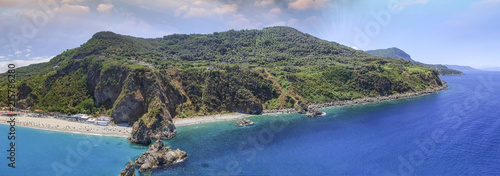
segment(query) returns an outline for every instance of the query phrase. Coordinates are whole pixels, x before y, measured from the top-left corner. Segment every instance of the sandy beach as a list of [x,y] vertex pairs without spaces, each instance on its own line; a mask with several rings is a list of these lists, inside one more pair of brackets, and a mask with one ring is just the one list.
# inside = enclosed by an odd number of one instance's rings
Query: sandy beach
[[[46,118],[35,118],[22,115],[20,116],[15,116],[16,120],[16,126],[20,126],[32,128],[42,129],[56,131],[74,133],[90,134],[99,135],[111,136],[122,137],[129,137],[132,127],[112,126],[100,126],[92,124],[87,124],[79,122],[74,122],[50,117]],[[0,116],[0,123],[5,124],[10,120],[10,117],[4,116]]]
[[253,115],[244,114],[240,113],[231,113],[229,114],[224,114],[208,116],[202,116],[186,118],[179,118],[173,119],[174,125],[178,127],[180,126],[184,126],[198,124],[223,121],[228,121],[240,119],[248,117]]
[[[129,137],[132,128],[113,125],[105,126],[100,126],[92,124],[89,124],[64,120],[50,117],[46,118],[38,118],[30,117],[23,115],[15,116],[16,120],[16,126],[21,126],[25,127],[41,129],[64,132],[74,133],[89,134],[109,136],[124,137]],[[225,114],[209,116],[205,116],[177,119],[173,119],[174,123],[177,127],[191,125],[214,122],[223,121],[227,121],[240,119],[251,116],[246,114],[236,113],[229,114]],[[7,116],[0,116],[0,123],[5,124],[11,119]]]

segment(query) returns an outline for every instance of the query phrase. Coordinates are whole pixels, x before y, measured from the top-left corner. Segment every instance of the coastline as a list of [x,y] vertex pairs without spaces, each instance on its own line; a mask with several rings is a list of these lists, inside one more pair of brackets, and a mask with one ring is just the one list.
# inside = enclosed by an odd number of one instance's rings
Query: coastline
[[[91,124],[87,124],[78,122],[73,122],[60,119],[50,118],[36,118],[22,115],[20,116],[15,116],[15,125],[29,128],[69,133],[106,136],[119,137],[129,137],[132,129],[131,127],[111,126],[99,126]],[[0,124],[4,124],[9,125],[8,121],[11,119],[7,116],[0,116]]]
[[253,115],[238,113],[231,113],[229,114],[222,114],[206,116],[202,116],[183,118],[175,118],[174,117],[173,122],[176,127],[192,125],[199,124],[207,123],[224,121],[228,121],[240,119],[248,117],[253,116]]
[[[37,129],[70,133],[93,135],[98,135],[118,137],[129,137],[132,127],[110,126],[99,126],[91,124],[87,124],[78,122],[74,122],[52,118],[36,118],[25,116],[16,116],[16,126],[20,126]],[[308,106],[317,109],[322,109],[336,107],[352,106],[390,101],[402,99],[413,98],[439,92],[448,88],[447,84],[443,84],[443,86],[422,91],[416,92],[379,97],[369,98],[365,98],[353,100],[339,101],[327,103],[312,104]],[[222,114],[205,116],[201,116],[185,118],[174,118],[173,122],[176,127],[186,126],[200,124],[216,122],[236,120],[253,116],[253,115],[238,113],[230,113],[228,114]],[[276,110],[264,110],[261,115],[287,114],[299,112],[294,109],[278,109]],[[5,116],[0,116],[0,124],[8,124],[9,117]]]
[[[448,89],[447,83],[443,83],[443,86],[427,89],[423,91],[415,92],[411,93],[399,94],[387,96],[376,97],[368,98],[364,98],[352,100],[339,101],[327,103],[318,103],[309,105],[309,107],[317,109],[322,109],[336,107],[352,106],[359,105],[369,104],[374,103],[378,103],[403,99],[413,98],[427,95],[439,92]],[[287,109],[269,110],[264,110],[262,114],[263,115],[281,114],[298,113],[298,111],[292,108]]]

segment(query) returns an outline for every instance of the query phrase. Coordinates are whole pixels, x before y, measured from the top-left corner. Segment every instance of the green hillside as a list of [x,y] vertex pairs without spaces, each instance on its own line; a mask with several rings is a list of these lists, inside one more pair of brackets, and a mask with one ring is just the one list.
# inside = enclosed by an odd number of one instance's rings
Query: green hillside
[[[19,107],[71,113],[79,112],[111,115],[116,123],[126,122],[134,126],[131,142],[148,144],[147,138],[172,138],[175,134],[175,128],[172,124],[172,118],[179,118],[228,112],[239,112],[253,114],[259,114],[265,109],[298,108],[301,104],[320,103],[414,92],[441,86],[442,82],[433,69],[416,65],[409,61],[373,56],[336,43],[322,40],[288,27],[272,27],[261,30],[252,30],[230,31],[205,35],[197,34],[188,35],[178,34],[152,39],[144,39],[107,32],[96,33],[89,41],[79,47],[65,51],[54,58],[50,62],[17,69],[24,76],[16,82],[19,93]],[[0,84],[0,95],[6,97],[6,81]]]

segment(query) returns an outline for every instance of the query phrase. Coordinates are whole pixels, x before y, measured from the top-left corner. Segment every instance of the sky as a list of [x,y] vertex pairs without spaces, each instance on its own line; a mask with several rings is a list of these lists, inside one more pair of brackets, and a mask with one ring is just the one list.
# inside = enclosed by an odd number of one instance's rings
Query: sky
[[156,38],[173,34],[191,34],[195,33],[208,34],[230,30],[253,29],[260,29],[271,26],[289,26],[322,39],[339,43],[360,50],[366,50],[397,47],[409,53],[413,59],[424,63],[465,65],[477,68],[500,67],[500,0],[333,0],[181,0],[0,0],[0,71],[4,72],[9,64],[13,63],[18,67],[46,61],[68,49],[79,47],[99,31],[110,31],[120,34],[146,38]]

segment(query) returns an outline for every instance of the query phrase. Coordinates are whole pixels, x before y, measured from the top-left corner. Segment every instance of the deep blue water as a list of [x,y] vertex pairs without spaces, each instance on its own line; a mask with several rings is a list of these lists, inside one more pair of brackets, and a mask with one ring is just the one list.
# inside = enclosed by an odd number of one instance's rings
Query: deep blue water
[[[448,82],[450,89],[439,93],[417,98],[367,105],[326,109],[327,116],[313,119],[297,114],[273,116],[259,116],[249,117],[257,123],[251,127],[237,128],[234,121],[179,127],[177,137],[165,142],[173,148],[179,148],[188,152],[188,161],[152,174],[154,175],[500,175],[500,73],[483,73],[460,76],[448,76],[441,78]],[[7,168],[7,139],[8,127],[0,124],[0,167],[1,175],[57,175],[56,170],[67,175],[117,175],[123,168],[129,158],[135,158],[145,151],[146,147],[130,145],[125,138],[103,137],[53,132],[17,127],[16,169]]]

